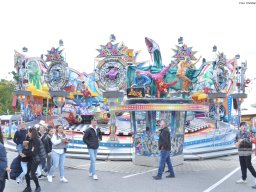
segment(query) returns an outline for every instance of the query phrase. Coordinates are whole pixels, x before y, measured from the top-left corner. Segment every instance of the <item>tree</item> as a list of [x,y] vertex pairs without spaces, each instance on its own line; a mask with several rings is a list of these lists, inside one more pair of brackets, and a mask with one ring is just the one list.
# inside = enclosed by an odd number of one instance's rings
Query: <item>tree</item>
[[14,94],[15,86],[14,82],[13,81],[9,81],[4,79],[1,79],[0,82],[0,115],[6,114],[10,113],[10,114],[14,113],[14,111],[12,107],[12,102]]

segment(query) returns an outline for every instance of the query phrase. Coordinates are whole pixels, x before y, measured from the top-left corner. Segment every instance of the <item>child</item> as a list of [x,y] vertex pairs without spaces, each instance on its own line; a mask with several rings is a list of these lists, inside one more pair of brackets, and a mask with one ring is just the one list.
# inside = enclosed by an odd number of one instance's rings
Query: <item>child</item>
[[22,173],[16,178],[16,181],[18,184],[24,180],[24,177],[27,173],[27,165],[30,157],[27,156],[27,155],[30,151],[28,144],[29,144],[29,141],[23,141],[23,147],[21,157],[22,157],[21,160]]

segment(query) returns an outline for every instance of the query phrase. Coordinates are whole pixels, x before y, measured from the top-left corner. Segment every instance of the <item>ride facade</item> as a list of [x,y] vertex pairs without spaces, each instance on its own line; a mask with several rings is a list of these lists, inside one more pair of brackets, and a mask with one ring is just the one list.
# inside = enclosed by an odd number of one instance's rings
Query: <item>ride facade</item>
[[152,59],[152,65],[148,66],[143,66],[129,65],[127,68],[127,83],[128,87],[127,92],[127,99],[124,105],[118,106],[110,107],[110,111],[129,111],[131,115],[131,127],[133,131],[134,142],[133,145],[135,151],[133,159],[135,164],[153,166],[158,166],[158,141],[159,123],[161,119],[165,120],[170,130],[172,141],[172,158],[175,165],[183,163],[183,149],[187,112],[195,111],[208,112],[208,106],[198,104],[194,104],[190,96],[190,90],[193,90],[193,84],[197,82],[198,78],[197,78],[205,65],[204,62],[197,70],[194,66],[191,61],[196,59],[191,49],[183,46],[184,50],[181,52],[175,54],[176,60],[166,66],[162,62],[160,49],[157,43],[153,40],[146,37],[145,42]]
[[[106,107],[101,93],[98,89],[94,79],[94,75],[92,74],[81,73],[74,69],[68,67],[64,57],[62,55],[62,49],[53,47],[45,56],[37,57],[29,57],[16,51],[14,55],[15,67],[16,71],[12,72],[16,84],[17,94],[14,96],[12,104],[15,109],[18,103],[20,104],[21,112],[23,121],[32,121],[41,118],[46,118],[50,121],[49,117],[58,116],[58,110],[56,105],[60,99],[53,100],[50,94],[50,91],[58,91],[62,90],[66,92],[65,97],[60,100],[64,102],[61,105],[62,111],[62,117],[66,119],[69,123],[74,124],[89,121],[92,116],[96,114],[103,122],[107,120]],[[23,95],[18,92],[17,91],[27,91],[27,95]],[[67,102],[65,102],[66,97]]]
[[16,85],[16,89],[14,98],[13,99],[12,106],[16,111],[17,104],[19,100],[19,102],[23,121],[30,121],[36,118],[41,115],[44,108],[43,103],[44,99],[49,99],[50,97],[48,90],[49,90],[46,84],[44,84],[44,78],[43,74],[47,71],[47,66],[45,62],[42,58],[36,57],[27,57],[19,52],[15,51],[14,56],[14,66],[16,70],[11,72],[15,81]]
[[[19,91],[13,103],[15,107],[17,98],[20,102],[24,121],[32,119],[42,115],[59,117],[60,115],[68,121],[70,130],[66,131],[74,140],[69,144],[69,148],[87,148],[81,141],[83,128],[78,130],[71,128],[76,125],[84,128],[84,123],[89,122],[92,116],[96,116],[100,124],[105,124],[103,140],[99,145],[105,149],[124,148],[134,148],[133,159],[135,164],[157,166],[159,121],[164,119],[170,129],[172,141],[172,157],[174,165],[182,164],[185,150],[200,147],[205,142],[206,147],[212,146],[211,141],[215,142],[213,146],[231,144],[235,141],[232,135],[228,141],[218,143],[230,133],[227,129],[223,131],[217,128],[226,126],[218,121],[229,121],[232,117],[231,112],[233,99],[229,94],[234,92],[234,86],[239,84],[236,76],[237,62],[236,58],[228,60],[223,53],[216,54],[216,59],[212,61],[206,61],[206,59],[196,58],[194,49],[182,43],[173,50],[174,54],[170,63],[166,65],[163,64],[159,45],[153,40],[147,37],[144,39],[153,64],[148,65],[144,62],[136,62],[139,53],[123,44],[115,43],[115,36],[111,34],[109,43],[100,46],[99,54],[95,59],[95,69],[92,74],[82,73],[68,66],[60,48],[52,48],[46,55],[39,58],[29,58],[15,51],[15,67],[17,71],[12,73],[17,81],[17,90],[23,91],[23,96]],[[50,94],[53,92],[62,92],[62,95]],[[128,122],[128,127],[122,122]],[[121,136],[126,131],[126,136]],[[198,119],[203,117],[208,119]]]

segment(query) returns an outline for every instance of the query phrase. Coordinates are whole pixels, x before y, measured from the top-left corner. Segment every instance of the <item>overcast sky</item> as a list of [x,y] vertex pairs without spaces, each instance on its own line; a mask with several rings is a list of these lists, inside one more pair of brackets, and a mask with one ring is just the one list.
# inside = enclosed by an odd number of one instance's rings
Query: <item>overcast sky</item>
[[255,24],[256,12],[256,4],[241,4],[238,2],[247,2],[244,0],[227,0],[223,1],[219,0],[181,0],[177,1],[163,0],[129,0],[127,1],[121,0],[29,0],[9,0],[0,2],[0,23],[1,27],[0,34],[0,47],[1,63],[0,78],[4,78],[8,77],[8,72],[13,70],[13,61],[14,49],[21,52],[24,45],[29,49],[27,55],[31,57],[45,54],[53,46],[57,47],[59,39],[63,39],[66,53],[66,59],[70,67],[82,72],[89,73],[93,71],[95,57],[98,53],[96,50],[100,44],[107,44],[110,34],[115,34],[117,42],[123,42],[130,48],[141,51],[138,61],[150,60],[150,57],[145,46],[144,37],[149,37],[155,40],[159,44],[162,54],[164,64],[168,64],[173,56],[171,49],[176,47],[178,37],[182,36],[185,43],[189,46],[193,46],[193,50],[198,52],[196,58],[201,55],[207,59],[211,59],[213,45],[217,45],[219,51],[223,51],[227,56],[227,58],[232,58],[235,54],[240,53],[242,61],[247,59],[249,67],[248,73],[249,77],[255,73],[256,57],[256,28]]

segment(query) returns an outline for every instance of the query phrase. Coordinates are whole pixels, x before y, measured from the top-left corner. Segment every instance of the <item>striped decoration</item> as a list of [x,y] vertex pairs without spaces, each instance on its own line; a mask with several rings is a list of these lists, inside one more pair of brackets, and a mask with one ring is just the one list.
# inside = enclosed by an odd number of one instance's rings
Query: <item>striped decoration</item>
[[114,112],[117,111],[195,111],[208,112],[209,110],[209,106],[205,105],[191,104],[135,104],[133,105],[129,105],[115,106],[111,106],[109,110]]

